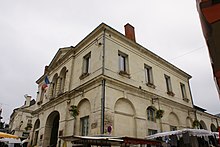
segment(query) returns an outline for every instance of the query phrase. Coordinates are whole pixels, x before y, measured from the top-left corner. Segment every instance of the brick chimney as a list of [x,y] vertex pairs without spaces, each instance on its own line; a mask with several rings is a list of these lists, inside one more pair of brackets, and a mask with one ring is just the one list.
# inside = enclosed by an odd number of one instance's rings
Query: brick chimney
[[134,27],[128,23],[124,26],[125,28],[125,36],[129,39],[135,42],[136,42],[135,38],[135,34]]

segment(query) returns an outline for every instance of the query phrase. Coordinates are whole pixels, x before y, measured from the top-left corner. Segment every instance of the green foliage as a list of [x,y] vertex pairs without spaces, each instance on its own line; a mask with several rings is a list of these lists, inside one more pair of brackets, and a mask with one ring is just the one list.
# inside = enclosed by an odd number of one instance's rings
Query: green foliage
[[75,117],[79,115],[79,111],[77,107],[78,106],[72,105],[69,111],[70,111],[70,112],[74,119],[77,118]]
[[161,119],[163,117],[164,111],[165,110],[158,110],[157,109],[155,118],[157,119]]
[[194,128],[198,128],[200,126],[200,122],[198,120],[194,120],[192,124],[193,129]]

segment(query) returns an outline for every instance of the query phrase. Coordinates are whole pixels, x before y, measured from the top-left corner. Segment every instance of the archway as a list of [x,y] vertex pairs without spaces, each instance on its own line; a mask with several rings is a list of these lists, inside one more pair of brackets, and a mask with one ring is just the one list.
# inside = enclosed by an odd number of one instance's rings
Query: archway
[[212,132],[217,132],[218,131],[215,125],[213,124],[212,123],[210,127]]
[[33,132],[33,140],[31,141],[33,141],[32,145],[37,145],[38,138],[39,134],[40,122],[40,121],[41,120],[37,119],[34,125]]
[[134,118],[135,112],[135,110],[132,104],[129,100],[122,98],[118,100],[115,105],[114,124],[114,132],[113,132],[115,136],[126,136],[124,135],[131,137],[136,137],[136,131],[135,133],[136,127]]
[[79,115],[77,116],[75,121],[76,121],[75,127],[73,127],[77,130],[75,130],[75,134],[78,135],[86,136],[90,134],[89,129],[90,131],[89,125],[90,127],[89,121],[89,117],[91,113],[91,105],[88,99],[85,98],[79,102],[78,106],[77,106],[79,111]]
[[175,113],[171,112],[169,115],[168,120],[169,120],[170,128],[171,131],[177,130],[179,126],[179,119]]
[[200,120],[200,129],[204,129],[207,130],[207,128],[205,122],[202,120]]
[[43,143],[45,147],[48,146],[52,147],[56,147],[58,138],[58,134],[59,124],[60,115],[58,111],[55,111],[51,113],[48,117],[46,123],[45,130],[44,139],[44,143]]

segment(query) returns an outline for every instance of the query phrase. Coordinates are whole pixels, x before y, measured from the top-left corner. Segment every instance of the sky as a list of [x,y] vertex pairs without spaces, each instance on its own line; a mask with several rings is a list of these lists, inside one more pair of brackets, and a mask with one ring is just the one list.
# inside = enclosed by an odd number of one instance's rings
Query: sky
[[190,80],[190,85],[194,104],[206,109],[208,113],[215,114],[220,113],[220,101],[213,78],[209,56],[205,41],[202,32],[198,13],[196,7],[196,0],[168,0],[164,1],[146,0],[110,0],[106,1],[100,0],[94,0],[90,1],[82,0],[78,1],[68,0],[0,0],[0,50],[1,54],[0,61],[0,106],[3,110],[2,114],[4,122],[8,123],[13,109],[22,106],[25,100],[24,95],[27,94],[35,98],[37,93],[37,87],[36,80],[41,77],[44,71],[44,67],[49,64],[59,48],[77,45],[82,39],[103,22],[120,32],[124,34],[124,24],[129,23],[135,27],[136,42],[163,58],[192,76]]

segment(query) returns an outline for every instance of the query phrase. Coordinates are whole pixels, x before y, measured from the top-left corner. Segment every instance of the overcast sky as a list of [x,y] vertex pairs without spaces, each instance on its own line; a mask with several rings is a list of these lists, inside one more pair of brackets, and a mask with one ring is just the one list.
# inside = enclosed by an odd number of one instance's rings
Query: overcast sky
[[148,0],[110,0],[106,1],[100,0],[79,0],[81,1],[68,0],[0,0],[0,49],[1,53],[0,62],[0,105],[3,110],[3,121],[8,122],[13,109],[22,106],[25,100],[24,95],[28,94],[35,98],[37,90],[36,80],[43,74],[44,66],[49,64],[59,48],[76,45],[87,35],[101,23],[103,22],[124,34],[124,25],[128,23],[132,24],[135,28],[137,42],[151,51],[155,53],[192,76],[190,83],[194,104],[202,107],[212,114],[220,113],[220,103],[213,77],[208,52],[202,32],[199,17],[197,12],[195,0],[168,0],[164,1]]

